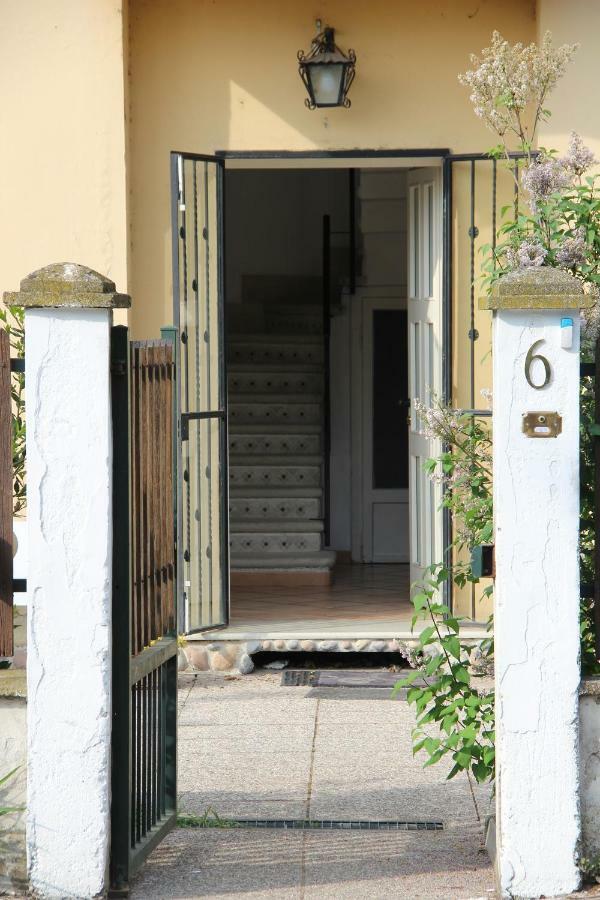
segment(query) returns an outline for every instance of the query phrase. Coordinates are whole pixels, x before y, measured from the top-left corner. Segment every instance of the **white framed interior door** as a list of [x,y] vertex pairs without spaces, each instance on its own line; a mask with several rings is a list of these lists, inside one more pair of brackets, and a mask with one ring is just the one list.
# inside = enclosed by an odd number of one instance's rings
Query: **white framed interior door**
[[407,182],[408,198],[408,333],[409,387],[411,402],[409,436],[410,574],[412,582],[419,580],[427,566],[442,560],[443,548],[443,516],[441,508],[441,486],[427,475],[423,467],[426,460],[439,454],[441,449],[439,441],[428,436],[423,423],[415,409],[415,400],[430,407],[435,397],[441,397],[442,379],[442,206],[441,171],[435,168],[409,170]]
[[408,396],[408,363],[406,351],[407,320],[406,299],[398,297],[364,297],[362,306],[363,316],[363,378],[362,418],[363,428],[362,494],[363,535],[362,558],[365,563],[409,563],[409,503],[407,409],[403,402]]

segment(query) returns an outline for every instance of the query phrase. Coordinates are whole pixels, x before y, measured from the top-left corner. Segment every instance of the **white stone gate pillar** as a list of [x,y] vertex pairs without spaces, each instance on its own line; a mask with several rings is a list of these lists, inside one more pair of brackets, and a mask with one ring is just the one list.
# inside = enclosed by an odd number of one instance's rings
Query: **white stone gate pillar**
[[28,586],[28,791],[27,842],[30,885],[38,897],[89,898],[102,894],[106,887],[109,849],[111,700],[112,454],[110,387],[110,330],[113,308],[130,306],[129,296],[117,294],[112,281],[83,266],[60,263],[40,270],[23,279],[20,292],[3,295],[6,303],[25,307],[28,534],[29,551]]
[[579,596],[579,353],[580,307],[585,305],[580,283],[570,275],[552,268],[527,268],[501,278],[483,305],[493,309],[494,400],[493,404],[495,552],[495,651],[497,738],[496,820],[497,832],[497,871],[503,897],[535,898],[562,895],[578,888],[577,846],[580,830],[578,779]]

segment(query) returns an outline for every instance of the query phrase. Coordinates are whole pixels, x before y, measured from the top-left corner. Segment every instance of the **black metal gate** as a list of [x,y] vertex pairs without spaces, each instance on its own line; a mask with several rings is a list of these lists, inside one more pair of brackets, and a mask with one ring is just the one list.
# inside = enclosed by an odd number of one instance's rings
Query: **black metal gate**
[[174,349],[172,340],[129,342],[126,328],[121,326],[111,329],[111,376],[114,456],[113,465],[113,632],[111,857],[110,864],[111,896],[127,896],[129,879],[176,821],[176,725],[177,697],[176,560],[173,471],[175,459],[174,424],[175,376]]

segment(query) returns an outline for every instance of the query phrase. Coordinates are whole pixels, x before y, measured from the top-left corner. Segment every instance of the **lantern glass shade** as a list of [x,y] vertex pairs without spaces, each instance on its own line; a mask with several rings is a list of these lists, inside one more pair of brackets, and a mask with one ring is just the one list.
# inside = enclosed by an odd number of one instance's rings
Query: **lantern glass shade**
[[311,50],[306,54],[302,50],[298,52],[299,66],[299,73],[309,96],[305,102],[309,109],[324,107],[349,107],[350,103],[347,94],[355,74],[356,55],[352,49],[346,55],[334,42],[334,29],[328,27],[312,41]]
[[342,105],[343,99],[344,67],[343,63],[314,63],[307,66],[307,74],[311,84],[314,101],[317,107]]

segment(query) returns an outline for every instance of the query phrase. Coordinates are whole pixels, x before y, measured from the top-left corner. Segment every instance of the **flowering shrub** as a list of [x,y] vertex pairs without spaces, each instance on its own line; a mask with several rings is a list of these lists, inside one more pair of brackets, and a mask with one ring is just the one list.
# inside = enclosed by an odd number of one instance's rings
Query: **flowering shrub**
[[[471,771],[479,782],[493,778],[495,754],[494,716],[494,691],[488,687],[480,687],[482,677],[490,674],[494,641],[489,637],[474,649],[460,640],[461,617],[453,616],[448,606],[439,599],[444,584],[450,580],[458,586],[476,582],[469,563],[458,560],[449,565],[436,564],[428,568],[412,599],[415,610],[413,629],[418,619],[426,619],[431,623],[420,632],[417,651],[409,657],[414,669],[396,688],[408,687],[407,701],[416,705],[417,722],[413,735],[413,752],[425,751],[429,757],[425,765],[432,765],[450,753],[453,763],[449,779],[464,770]],[[454,548],[470,550],[478,544],[489,542],[492,535],[492,495],[491,438],[486,427],[470,416],[445,407],[437,401],[429,407],[417,402],[416,410],[422,421],[425,434],[442,441],[445,448],[439,458],[426,461],[426,468],[431,477],[444,484],[443,505],[451,510],[455,527]],[[430,734],[428,728],[437,725],[437,735]],[[488,595],[492,592],[489,586],[482,594]]]
[[[25,381],[23,373],[13,373],[11,380],[11,395],[13,412],[12,421],[13,483],[13,510],[14,514],[22,512],[26,506],[25,463],[26,448],[25,443]],[[24,357],[24,310],[18,306],[8,308],[0,308],[0,321],[8,334],[12,351],[18,357]]]
[[[511,215],[500,228],[498,244],[481,247],[485,257],[483,281],[486,286],[514,268],[548,265],[567,269],[583,283],[584,290],[597,296],[600,283],[600,195],[596,176],[586,173],[598,161],[576,133],[572,132],[565,157],[548,150],[533,151],[538,124],[551,116],[545,102],[574,55],[578,45],[553,46],[548,32],[540,45],[511,45],[494,31],[491,46],[471,58],[472,69],[458,77],[470,90],[474,111],[501,141],[489,154],[507,160],[516,182],[515,201],[501,211],[503,216]],[[494,776],[494,691],[477,689],[475,679],[493,663],[493,640],[487,639],[477,648],[478,666],[468,665],[474,654],[459,640],[460,622],[439,599],[444,583],[463,584],[476,581],[468,563],[455,561],[449,569],[440,563],[429,568],[415,592],[413,626],[420,617],[431,621],[420,634],[418,650],[411,661],[416,668],[400,685],[409,685],[408,700],[416,705],[417,725],[413,733],[413,752],[426,751],[429,766],[451,753],[454,764],[449,777],[468,769],[482,782]],[[454,549],[469,549],[492,538],[491,437],[484,426],[436,403],[431,409],[417,406],[427,433],[442,440],[445,448],[440,458],[426,463],[430,476],[444,482],[444,505],[452,511],[455,528]],[[594,421],[593,388],[588,379],[582,386],[582,573],[593,571],[593,454],[586,422]],[[584,671],[597,671],[590,603],[582,600],[581,646]],[[598,336],[600,303],[584,313],[582,351],[589,355]],[[528,210],[520,209],[519,197],[525,195]],[[428,732],[430,726],[438,727],[435,736]]]
[[531,150],[539,122],[549,117],[550,113],[545,107],[548,96],[564,73],[579,45],[566,44],[554,49],[550,32],[546,32],[540,46],[533,43],[527,46],[520,43],[510,45],[496,30],[492,35],[491,46],[483,50],[480,58],[471,54],[472,69],[459,76],[459,81],[471,89],[470,99],[475,113],[501,139],[500,152],[506,152],[506,143],[511,136],[516,137],[519,149]]

